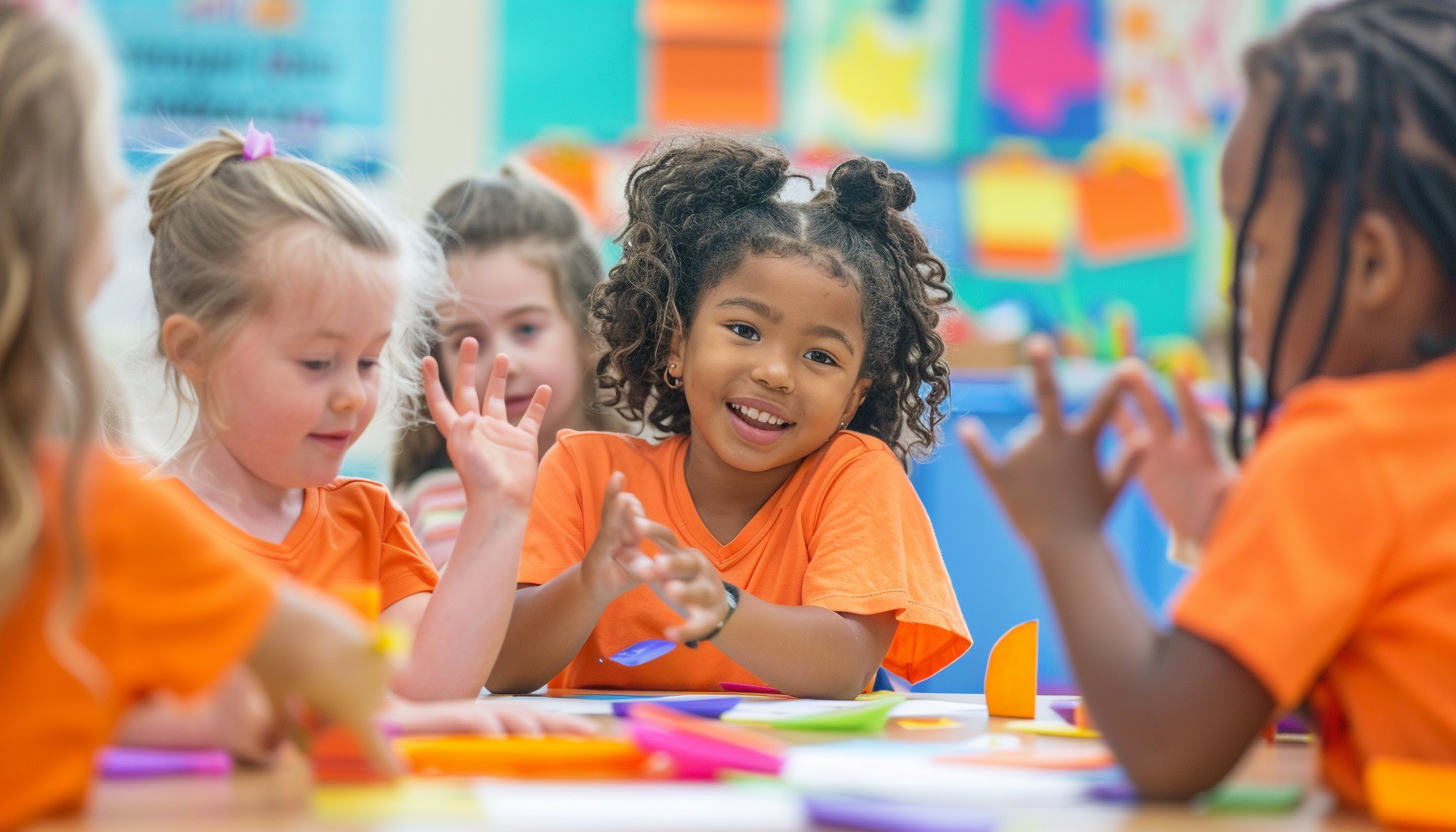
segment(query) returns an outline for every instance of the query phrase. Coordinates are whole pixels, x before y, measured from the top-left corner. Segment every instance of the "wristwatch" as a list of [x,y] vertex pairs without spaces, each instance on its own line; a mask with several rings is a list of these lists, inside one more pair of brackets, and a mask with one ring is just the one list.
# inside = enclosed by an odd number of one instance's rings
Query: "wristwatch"
[[695,649],[700,642],[711,640],[719,634],[737,609],[741,594],[741,589],[723,580],[727,610],[722,619],[712,631],[699,639],[685,642],[685,646]]

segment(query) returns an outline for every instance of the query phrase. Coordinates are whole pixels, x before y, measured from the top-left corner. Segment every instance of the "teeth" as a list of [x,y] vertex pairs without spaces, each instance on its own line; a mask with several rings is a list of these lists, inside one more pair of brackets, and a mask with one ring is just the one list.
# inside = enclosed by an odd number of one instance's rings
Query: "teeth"
[[754,408],[742,406],[734,404],[730,404],[733,410],[748,420],[760,422],[762,424],[770,426],[778,426],[786,424],[786,420],[781,419],[765,412],[762,412]]

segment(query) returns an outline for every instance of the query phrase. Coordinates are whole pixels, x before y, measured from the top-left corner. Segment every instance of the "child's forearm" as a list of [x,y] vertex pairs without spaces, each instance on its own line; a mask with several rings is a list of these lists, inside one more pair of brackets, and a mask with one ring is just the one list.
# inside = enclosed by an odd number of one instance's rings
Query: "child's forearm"
[[842,614],[816,606],[781,606],[744,593],[737,610],[711,643],[767,684],[789,695],[811,698],[852,699],[871,683],[893,640],[897,625],[893,612],[869,616]]
[[420,701],[473,698],[479,694],[496,661],[509,624],[526,525],[524,511],[480,511],[467,508],[448,564],[425,610],[417,630],[409,666],[395,677],[394,689],[403,696]]
[[1058,615],[1071,664],[1094,719],[1120,763],[1146,798],[1180,798],[1189,796],[1215,784],[1235,765],[1272,711],[1272,702],[1258,681],[1222,649],[1183,631],[1159,632],[1130,591],[1113,554],[1099,534],[1050,544],[1036,554]]
[[569,664],[590,635],[606,608],[606,602],[592,594],[581,579],[581,566],[578,562],[543,585],[524,587],[517,590],[506,639],[486,686],[494,693],[526,693],[540,688]]
[[266,695],[251,674],[238,667],[213,689],[197,697],[184,699],[164,694],[137,703],[126,715],[112,740],[117,744],[151,747],[208,749],[223,748],[238,758],[253,763],[267,762],[279,738]]

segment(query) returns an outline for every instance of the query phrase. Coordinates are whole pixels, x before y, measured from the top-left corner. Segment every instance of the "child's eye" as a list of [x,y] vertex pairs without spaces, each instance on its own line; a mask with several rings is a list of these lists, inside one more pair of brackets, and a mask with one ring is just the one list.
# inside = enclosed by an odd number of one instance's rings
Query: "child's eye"
[[359,368],[363,371],[371,371],[378,367],[379,363],[378,359],[361,359],[359,362]]
[[730,323],[726,327],[735,334],[748,340],[757,341],[761,339],[756,328],[750,325],[742,323]]
[[515,332],[517,338],[523,340],[531,338],[539,334],[542,328],[538,325],[534,324],[522,324],[516,328]]
[[327,360],[301,360],[299,363],[306,369],[310,371],[316,372],[325,370],[329,367],[331,362]]
[[836,360],[829,354],[821,350],[810,350],[803,356],[812,362],[832,366],[837,365]]

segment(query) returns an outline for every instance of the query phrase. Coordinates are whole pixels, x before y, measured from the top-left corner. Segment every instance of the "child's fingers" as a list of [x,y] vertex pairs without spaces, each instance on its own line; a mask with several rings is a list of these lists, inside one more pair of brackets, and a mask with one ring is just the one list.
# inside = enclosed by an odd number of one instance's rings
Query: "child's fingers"
[[605,488],[602,504],[601,524],[603,528],[610,528],[612,520],[618,512],[619,508],[617,497],[621,493],[625,480],[625,475],[621,472],[614,472],[610,476]]
[[543,420],[552,396],[552,389],[546,385],[542,385],[537,388],[527,409],[516,426],[529,434],[532,438],[536,438],[539,434]]
[[1136,403],[1145,424],[1155,439],[1165,438],[1173,432],[1173,424],[1146,371],[1139,365],[1136,371],[1129,373],[1126,386]]
[[1143,432],[1143,426],[1123,399],[1119,399],[1119,405],[1113,410],[1112,422],[1121,437],[1126,438]]
[[1077,430],[1095,440],[1099,436],[1118,407],[1119,400],[1127,382],[1123,372],[1119,372],[1102,387],[1077,426]]
[[697,640],[712,633],[717,627],[721,619],[716,611],[708,607],[692,605],[685,607],[685,619],[683,624],[666,628],[663,635],[670,640],[680,643]]
[[588,735],[598,733],[597,725],[591,721],[575,715],[542,713],[538,716],[542,728],[545,733],[555,735],[567,734],[572,735]]
[[1200,448],[1206,449],[1209,457],[1215,457],[1214,449],[1215,439],[1212,426],[1203,411],[1198,404],[1188,377],[1182,373],[1175,373],[1171,380],[1176,405],[1185,430],[1189,437],[1196,440]]
[[510,367],[510,360],[508,355],[500,353],[495,358],[491,369],[491,373],[486,386],[485,399],[481,412],[488,417],[502,420],[506,419],[506,412],[505,401],[507,379]]
[[661,523],[643,518],[638,525],[644,536],[654,542],[666,552],[679,550],[682,548],[679,543],[673,530]]
[[1043,335],[1034,335],[1028,338],[1026,352],[1032,368],[1036,403],[1043,430],[1050,432],[1062,430],[1062,408],[1060,391],[1056,381],[1053,366],[1054,351],[1050,339]]
[[457,414],[448,397],[441,382],[438,363],[433,357],[427,356],[422,360],[422,372],[424,380],[424,391],[429,412],[442,434],[448,436]]
[[697,550],[683,549],[658,555],[654,560],[658,573],[666,579],[688,579],[693,578],[704,572],[705,558]]
[[1124,440],[1113,462],[1103,476],[1112,494],[1120,494],[1137,470],[1147,450],[1148,445],[1145,432],[1140,438]]
[[500,707],[492,710],[506,732],[512,735],[540,738],[545,733],[541,718],[527,709]]
[[402,774],[400,763],[372,718],[365,718],[361,721],[347,723],[344,727],[355,737],[365,757],[376,770],[392,775]]
[[467,337],[462,342],[457,362],[453,395],[455,407],[458,413],[480,412],[480,404],[475,386],[476,366],[479,347],[477,341],[472,337]]
[[999,452],[995,450],[984,425],[979,418],[968,416],[958,421],[956,428],[957,434],[972,460],[987,478],[991,479],[999,470],[1002,464]]

